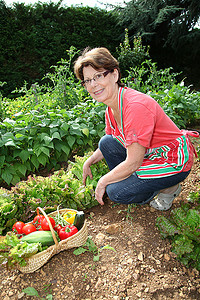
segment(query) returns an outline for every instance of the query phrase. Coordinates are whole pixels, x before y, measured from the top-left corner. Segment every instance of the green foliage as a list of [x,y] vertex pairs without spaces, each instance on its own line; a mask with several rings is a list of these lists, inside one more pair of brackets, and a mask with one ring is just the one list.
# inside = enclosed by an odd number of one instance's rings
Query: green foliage
[[116,250],[112,247],[108,245],[105,246],[99,249],[93,241],[91,236],[89,236],[85,244],[82,246],[74,250],[73,252],[75,255],[79,255],[85,253],[87,251],[93,254],[93,261],[99,261],[100,257],[100,252],[105,249],[108,249],[116,252]]
[[89,149],[94,150],[95,144],[104,133],[105,124],[104,123],[104,115],[105,109],[103,105],[95,103],[93,100],[89,100],[76,106],[70,112],[63,109],[54,111],[36,105],[36,109],[25,113],[21,112],[17,113],[11,118],[6,118],[0,125],[0,182],[5,181],[8,185],[17,183],[23,178],[39,169],[39,167],[48,165],[48,169],[59,168],[59,162],[67,161],[72,154],[72,150],[76,149],[82,154]]
[[33,296],[38,298],[42,300],[51,300],[53,299],[53,295],[51,294],[49,294],[45,297],[47,298],[44,298],[40,297],[40,296],[37,290],[33,287],[28,287],[22,290],[22,292],[23,292],[29,296]]
[[128,29],[125,29],[125,35],[124,42],[120,44],[118,48],[117,47],[118,60],[120,65],[120,69],[123,77],[126,77],[129,69],[138,66],[140,66],[142,62],[146,60],[149,56],[149,48],[142,45],[142,40],[140,36],[136,37],[135,35],[133,42],[133,48],[131,48],[128,35]]
[[190,202],[196,203],[196,206],[189,204],[182,204],[182,206],[171,211],[171,214],[169,218],[162,216],[158,217],[156,225],[157,225],[163,238],[169,238],[172,244],[172,251],[176,254],[178,259],[185,265],[188,267],[193,267],[200,271],[200,210],[199,212],[200,204],[200,189],[195,193],[190,194]]
[[87,98],[87,94],[85,90],[81,85],[76,82],[75,76],[72,70],[72,62],[79,51],[77,51],[75,47],[71,46],[67,51],[69,58],[67,59],[63,59],[55,66],[50,67],[55,69],[53,73],[49,73],[43,78],[51,80],[51,84],[48,89],[48,93],[53,93],[54,97],[54,101],[59,104],[60,108],[70,109]]
[[41,243],[35,243],[29,244],[26,242],[20,242],[20,241],[15,234],[11,232],[12,233],[7,233],[7,234],[0,242],[0,264],[7,266],[8,270],[14,267],[18,264],[22,266],[26,266],[26,261],[25,259],[37,253],[38,252],[42,251],[42,248]]
[[99,178],[105,174],[109,169],[103,160],[92,166],[93,179],[87,179],[86,186],[82,185],[82,172],[83,164],[91,153],[89,153],[83,157],[74,156],[75,161],[73,162],[68,161],[68,170],[64,171],[63,169],[54,172],[51,176],[45,177],[33,175],[28,177],[27,181],[21,181],[9,191],[5,189],[0,189],[0,226],[1,230],[0,234],[11,229],[12,225],[18,220],[26,222],[32,219],[38,206],[45,208],[45,212],[51,212],[56,210],[57,206],[78,209],[84,209],[92,207],[98,204],[94,197],[94,192]]
[[57,3],[46,1],[47,2],[39,1],[32,5],[27,5],[15,2],[12,6],[8,7],[4,1],[0,0],[0,25],[1,29],[0,34],[0,79],[8,83],[2,87],[2,95],[12,97],[11,93],[16,87],[20,88],[26,80],[30,85],[36,82],[40,82],[46,73],[50,72],[50,66],[54,65],[63,58],[64,60],[66,53],[66,49],[68,49],[73,45],[79,49],[82,49],[88,46],[93,47],[98,47],[101,40],[101,45],[107,47],[113,52],[118,44],[121,29],[117,25],[116,16],[111,13],[96,7],[95,8],[79,6],[66,7],[62,5],[62,1],[57,1]]
[[150,91],[156,91],[154,92],[162,91],[165,93],[164,91],[171,88],[176,82],[176,78],[179,73],[176,73],[172,72],[173,68],[172,67],[163,69],[159,69],[156,62],[154,62],[150,59],[143,61],[140,66],[132,67],[129,69],[127,78],[125,78],[125,83],[132,88],[144,93],[148,93]]
[[191,91],[189,87],[185,86],[183,82],[182,83],[174,84],[171,88],[163,90],[158,91],[157,93],[153,92],[149,93],[162,107],[166,113],[175,123],[179,128],[183,128],[190,127],[194,125],[198,125],[200,120],[200,92],[195,92]]

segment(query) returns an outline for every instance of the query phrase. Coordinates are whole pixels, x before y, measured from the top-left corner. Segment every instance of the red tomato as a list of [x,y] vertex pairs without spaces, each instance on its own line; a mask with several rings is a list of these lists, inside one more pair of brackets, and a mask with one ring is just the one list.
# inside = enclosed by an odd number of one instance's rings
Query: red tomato
[[18,234],[22,234],[22,229],[24,226],[26,224],[20,221],[17,222],[13,225],[12,230],[13,232]]
[[26,223],[22,229],[22,233],[26,235],[27,235],[32,232],[36,231],[36,227],[32,224],[31,223],[27,223],[27,225]]
[[59,235],[59,232],[63,227],[59,224],[55,226],[54,229]]
[[41,227],[41,222],[45,217],[42,215],[39,214],[35,216],[33,220],[33,225],[38,229],[42,228]]
[[[44,218],[41,222],[41,226],[43,230],[49,231],[50,229],[50,228],[46,219]],[[51,217],[49,217],[49,219],[51,223],[53,228],[55,227],[55,220]]]

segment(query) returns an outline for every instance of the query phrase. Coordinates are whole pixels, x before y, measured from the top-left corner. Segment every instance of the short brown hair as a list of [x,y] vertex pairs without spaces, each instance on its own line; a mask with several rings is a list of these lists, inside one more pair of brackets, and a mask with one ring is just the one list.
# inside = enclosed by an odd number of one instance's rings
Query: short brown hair
[[83,51],[82,55],[78,57],[79,58],[75,61],[74,68],[74,72],[77,78],[81,80],[82,82],[84,79],[83,72],[83,68],[88,66],[92,66],[95,70],[106,69],[104,70],[114,71],[114,69],[117,69],[119,74],[119,78],[117,82],[119,86],[124,86],[124,85],[121,81],[121,74],[118,61],[113,57],[107,48],[102,47],[98,47],[93,49],[87,48]]

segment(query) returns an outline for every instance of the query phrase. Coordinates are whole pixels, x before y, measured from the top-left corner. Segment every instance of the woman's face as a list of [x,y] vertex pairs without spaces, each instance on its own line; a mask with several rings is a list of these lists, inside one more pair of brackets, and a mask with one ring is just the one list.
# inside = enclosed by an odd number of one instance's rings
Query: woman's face
[[[92,98],[93,98],[99,102],[102,102],[108,105],[109,105],[110,101],[111,101],[117,97],[118,93],[118,83],[117,85],[118,77],[118,72],[115,68],[113,72],[105,73],[107,70],[103,69],[96,71],[93,67],[89,66],[83,68],[83,72],[84,80],[88,80],[87,84],[85,86],[87,90],[90,94]],[[103,73],[107,75],[104,76]]]

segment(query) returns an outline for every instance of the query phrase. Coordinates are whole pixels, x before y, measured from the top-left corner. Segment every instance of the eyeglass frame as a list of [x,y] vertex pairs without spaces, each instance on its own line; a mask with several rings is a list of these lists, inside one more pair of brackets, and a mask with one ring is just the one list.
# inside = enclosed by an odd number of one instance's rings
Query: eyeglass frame
[[94,77],[97,75],[101,75],[100,74],[104,76],[104,78],[110,73],[114,70],[106,70],[108,71],[100,72],[97,74],[91,79],[89,79],[81,81],[81,85],[85,87],[87,86],[85,82],[88,81],[89,85],[91,85],[92,80],[95,81],[96,81]]

